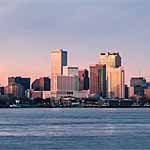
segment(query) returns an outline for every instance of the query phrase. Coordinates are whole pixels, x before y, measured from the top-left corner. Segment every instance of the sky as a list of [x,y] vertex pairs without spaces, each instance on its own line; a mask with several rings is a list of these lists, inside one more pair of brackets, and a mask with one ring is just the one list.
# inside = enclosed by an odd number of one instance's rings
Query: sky
[[32,79],[42,76],[50,76],[50,51],[59,48],[64,48],[68,50],[69,54],[69,65],[74,66],[78,66],[81,68],[87,68],[91,64],[98,63],[100,53],[110,51],[115,52],[119,52],[122,58],[124,67],[126,72],[126,82],[128,82],[131,76],[143,76],[150,80],[150,40],[150,1],[146,0],[12,0],[14,1],[6,0],[0,0],[0,84],[6,85],[8,76],[19,76],[32,77]]

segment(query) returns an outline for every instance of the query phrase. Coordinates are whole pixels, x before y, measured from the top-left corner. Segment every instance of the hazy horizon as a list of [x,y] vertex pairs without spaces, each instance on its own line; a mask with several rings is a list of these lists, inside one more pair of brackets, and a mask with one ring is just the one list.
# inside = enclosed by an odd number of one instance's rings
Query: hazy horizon
[[69,53],[69,65],[74,66],[78,66],[81,68],[86,68],[91,64],[98,63],[99,53],[111,51],[119,52],[123,60],[123,65],[126,72],[126,82],[128,82],[131,76],[143,76],[150,80],[150,73],[149,69],[150,63],[149,59],[150,55],[150,44],[149,46],[150,32],[149,28],[150,22],[150,2],[141,0],[81,0],[63,0],[59,1],[53,0],[15,0],[11,2],[8,0],[0,0],[0,38],[1,42],[0,47],[1,51],[0,68],[0,84],[6,85],[8,76],[27,76],[34,78],[42,76],[50,76],[50,51],[59,48],[66,48]]

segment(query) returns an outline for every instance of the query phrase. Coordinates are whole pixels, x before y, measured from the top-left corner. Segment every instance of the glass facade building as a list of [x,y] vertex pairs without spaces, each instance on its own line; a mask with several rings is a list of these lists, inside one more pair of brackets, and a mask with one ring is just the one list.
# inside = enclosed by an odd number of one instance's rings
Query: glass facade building
[[103,97],[106,97],[106,65],[101,65],[97,64],[95,65],[91,65],[90,68],[90,92],[91,94],[95,94],[95,93],[99,94]]

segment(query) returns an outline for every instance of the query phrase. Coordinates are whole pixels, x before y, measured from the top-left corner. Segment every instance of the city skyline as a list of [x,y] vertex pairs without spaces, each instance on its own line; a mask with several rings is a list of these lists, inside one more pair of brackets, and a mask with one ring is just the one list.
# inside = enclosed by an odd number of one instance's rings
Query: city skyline
[[[150,33],[149,29],[149,19],[150,9],[149,11],[150,2],[139,0],[123,1],[121,2],[114,0],[110,2],[102,0],[86,1],[72,0],[74,1],[63,0],[59,2],[51,0],[42,2],[33,0],[27,1],[25,2],[24,0],[11,2],[7,0],[0,2],[1,11],[0,12],[1,26],[0,30],[1,34],[0,37],[1,43],[0,47],[1,51],[0,76],[0,83],[6,85],[8,76],[30,76],[34,79],[43,76],[49,76],[50,68],[49,57],[50,49],[65,48],[68,50],[70,58],[69,59],[70,64],[74,66],[79,66],[79,68],[89,68],[90,64],[98,63],[100,52],[115,51],[120,53],[123,59],[123,65],[126,71],[126,81],[128,82],[132,76],[142,76],[149,78],[150,71],[148,69],[150,64],[149,61],[150,52],[149,51],[150,47],[148,41]],[[60,9],[62,11],[53,11]]]
[[[10,77],[17,76],[27,77],[31,78],[31,81],[33,81],[38,78],[43,77],[51,77],[51,70],[50,68],[51,64],[49,61],[49,65],[48,72],[49,73],[45,74],[42,72],[39,73],[41,74],[36,73],[38,74],[34,74],[28,73],[32,70],[31,66],[29,70],[27,71],[29,72],[26,72],[22,73],[21,71],[19,72],[14,73],[7,76],[4,76],[4,79],[1,75],[0,81],[0,85],[2,85],[6,86],[8,82],[8,78]],[[147,78],[144,76],[142,76],[142,72],[137,72],[140,74],[138,74],[134,76],[134,75],[127,77],[127,75],[125,75],[126,81],[125,79],[125,83],[129,85],[130,81],[131,78],[134,77],[142,77]],[[90,65],[98,64],[99,58],[98,61],[92,64],[89,64],[85,65],[85,67],[81,65],[77,67],[79,67],[79,69],[88,69],[86,70],[90,71]],[[72,65],[69,66],[77,66],[77,65],[70,64]],[[68,56],[69,61],[70,60],[70,56]],[[100,55],[102,53],[99,53],[99,57]],[[128,70],[124,70],[127,72],[128,72]],[[106,51],[101,52],[103,53]],[[107,52],[109,53],[108,50]],[[65,50],[67,50],[66,48]],[[69,52],[68,50],[67,52]],[[149,77],[148,79],[150,79]],[[118,54],[118,51],[117,52]],[[34,69],[34,66],[33,67]],[[81,66],[83,67],[80,67]]]

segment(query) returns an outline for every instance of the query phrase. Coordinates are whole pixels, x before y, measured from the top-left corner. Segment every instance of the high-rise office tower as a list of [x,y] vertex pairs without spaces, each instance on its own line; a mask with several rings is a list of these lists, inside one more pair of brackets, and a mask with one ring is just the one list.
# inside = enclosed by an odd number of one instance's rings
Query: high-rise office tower
[[107,52],[109,53],[101,53],[100,56],[100,61],[99,59],[100,65],[106,65],[106,77],[107,83],[106,85],[107,89],[107,97],[110,98],[124,98],[125,94],[125,72],[123,68],[121,67],[122,63],[120,54],[118,53],[113,53]]
[[90,68],[90,93],[92,94],[96,93],[102,95],[100,96],[106,97],[106,65],[101,65],[97,64],[95,65],[91,65]]
[[89,73],[87,69],[85,69],[84,72],[84,90],[89,90]]
[[108,87],[107,92],[108,92],[107,94],[108,98],[124,98],[125,96],[125,72],[123,68],[121,67],[117,68],[113,68],[111,67],[107,69],[107,86],[108,84],[107,89]]
[[67,51],[65,51],[62,49],[59,49],[51,51],[51,76],[54,75],[63,75],[63,67],[66,66],[67,66]]
[[80,91],[85,90],[89,90],[89,73],[87,69],[83,69],[85,70],[80,70],[78,71],[79,81],[79,89]]
[[41,78],[34,80],[32,84],[32,89],[35,91],[50,91],[50,83],[51,81],[49,77],[41,77]]
[[78,68],[76,67],[68,67],[67,64],[67,51],[66,51],[62,49],[58,49],[51,52],[51,92],[52,96],[57,97],[72,95],[74,94],[74,91],[78,91],[79,87],[78,82],[79,84],[78,75]]
[[30,78],[16,77],[9,77],[8,80],[8,85],[10,85],[19,84],[24,87],[24,90],[30,89],[30,83],[31,79]]
[[79,80],[79,91],[85,90],[84,89],[84,70],[81,70],[81,68],[78,72]]
[[100,64],[104,65],[105,63],[106,67],[113,67],[117,68],[121,66],[121,55],[120,57],[119,53],[113,53],[107,52],[109,53],[101,53],[100,56],[100,61],[99,59]]

